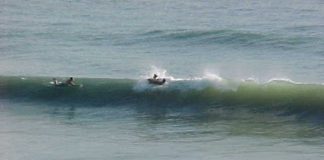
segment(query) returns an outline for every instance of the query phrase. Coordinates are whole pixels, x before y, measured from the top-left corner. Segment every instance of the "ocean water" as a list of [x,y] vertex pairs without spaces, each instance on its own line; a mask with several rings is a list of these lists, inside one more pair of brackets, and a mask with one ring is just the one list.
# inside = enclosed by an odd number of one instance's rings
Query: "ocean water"
[[[123,160],[132,159],[214,159],[230,160],[289,159],[324,159],[324,1],[320,0],[259,0],[243,1],[231,0],[205,1],[183,0],[118,0],[0,0],[0,159],[16,160],[25,159],[39,160],[46,159],[119,159]],[[51,82],[53,77],[63,82],[72,75],[80,86],[70,87],[55,87]],[[159,86],[148,84],[146,80],[155,73],[167,80],[166,84]]]

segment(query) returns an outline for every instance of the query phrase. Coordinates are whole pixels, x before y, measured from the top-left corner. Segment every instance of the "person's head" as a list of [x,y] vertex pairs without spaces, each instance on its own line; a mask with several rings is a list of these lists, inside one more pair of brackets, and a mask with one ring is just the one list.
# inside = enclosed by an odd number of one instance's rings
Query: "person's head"
[[68,79],[72,81],[73,79],[73,77],[71,77]]
[[153,77],[155,78],[158,77],[155,73]]

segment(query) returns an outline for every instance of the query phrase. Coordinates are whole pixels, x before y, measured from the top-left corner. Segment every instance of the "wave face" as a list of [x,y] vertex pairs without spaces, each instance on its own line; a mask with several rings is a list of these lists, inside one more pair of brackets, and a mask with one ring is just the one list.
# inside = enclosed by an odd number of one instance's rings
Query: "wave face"
[[317,84],[298,84],[287,81],[279,80],[275,80],[264,84],[260,84],[252,81],[238,82],[220,79],[214,80],[203,79],[191,80],[168,80],[167,84],[163,86],[154,86],[147,84],[145,80],[119,79],[105,79],[83,78],[77,79],[78,83],[83,84],[83,87],[54,87],[50,82],[52,78],[44,77],[28,77],[24,78],[18,77],[0,77],[0,98],[18,101],[32,101],[62,104],[74,104],[98,106],[126,104],[131,105],[144,105],[166,107],[197,106],[202,107],[212,107],[245,108],[249,108],[261,111],[279,111],[324,113],[324,86]]

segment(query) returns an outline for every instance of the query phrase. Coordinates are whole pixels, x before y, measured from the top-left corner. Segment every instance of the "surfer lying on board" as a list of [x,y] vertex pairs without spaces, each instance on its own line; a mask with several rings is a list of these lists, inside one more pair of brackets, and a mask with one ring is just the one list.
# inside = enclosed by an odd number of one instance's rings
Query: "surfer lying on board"
[[53,78],[52,84],[54,84],[54,86],[62,87],[69,86],[82,86],[80,85],[75,84],[74,78],[72,77],[71,77],[68,79],[63,83],[64,82],[60,82],[55,78]]
[[155,74],[154,73],[153,78],[146,79],[148,80],[148,83],[156,85],[163,85],[166,81],[166,79],[162,78],[164,79],[158,78],[156,77],[159,77]]

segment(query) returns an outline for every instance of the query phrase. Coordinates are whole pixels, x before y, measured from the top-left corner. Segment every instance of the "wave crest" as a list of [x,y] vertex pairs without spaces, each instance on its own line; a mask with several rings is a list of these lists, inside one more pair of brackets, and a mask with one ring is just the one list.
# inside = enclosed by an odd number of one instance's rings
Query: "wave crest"
[[251,32],[247,31],[233,30],[224,29],[218,30],[184,30],[154,30],[139,34],[135,38],[136,40],[132,43],[128,42],[124,44],[145,43],[151,43],[165,41],[165,42],[180,43],[184,43],[190,45],[210,45],[215,44],[230,45],[250,47],[273,47],[286,49],[290,49],[297,48],[301,46],[306,46],[315,44],[324,43],[323,40],[315,37],[297,36],[282,36],[274,34],[256,33]]

